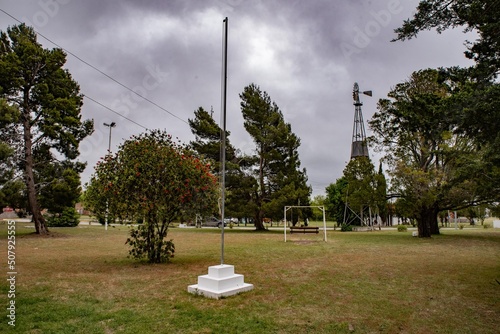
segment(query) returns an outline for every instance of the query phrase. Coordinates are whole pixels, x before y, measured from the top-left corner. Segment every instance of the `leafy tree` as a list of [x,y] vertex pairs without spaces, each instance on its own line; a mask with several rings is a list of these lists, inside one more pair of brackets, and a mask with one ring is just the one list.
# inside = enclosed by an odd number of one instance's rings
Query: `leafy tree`
[[152,263],[166,262],[173,256],[174,248],[173,242],[165,240],[170,224],[181,215],[212,212],[217,202],[217,179],[210,171],[209,165],[186,147],[173,141],[170,135],[160,131],[153,131],[148,133],[133,137],[122,144],[115,156],[107,155],[104,160],[98,163],[85,193],[86,205],[94,212],[102,216],[108,212],[111,216],[134,221],[140,218],[144,218],[144,224],[132,229],[127,243],[131,245],[130,255],[136,258],[146,257]]
[[[47,164],[65,164],[72,167],[79,154],[78,149],[79,142],[93,131],[93,123],[89,121],[82,121],[80,113],[82,102],[78,84],[73,80],[69,72],[62,68],[66,59],[65,53],[60,49],[45,50],[37,41],[36,34],[32,28],[22,24],[10,28],[0,34],[0,98],[4,99],[9,107],[16,109],[16,114],[11,121],[4,125],[0,140],[8,144],[14,153],[15,168],[22,173],[24,181],[29,210],[33,215],[36,233],[43,234],[48,232],[41,210],[40,195],[42,191],[53,179],[40,179],[41,168]],[[66,161],[61,162],[56,159],[56,153]]]
[[[324,206],[325,208],[325,219],[330,219],[329,215],[327,214],[326,207],[326,196],[324,195],[317,195],[313,197],[313,198],[310,205],[315,206]],[[312,219],[316,220],[317,221],[322,221],[323,219],[323,211],[322,211],[318,208],[313,208],[312,211]]]
[[384,149],[391,170],[393,190],[403,197],[408,217],[415,217],[418,224],[419,236],[424,237],[439,233],[437,218],[439,211],[465,208],[488,200],[481,191],[483,181],[481,179],[485,168],[482,157],[485,153],[464,136],[453,132],[456,109],[450,108],[449,102],[453,93],[447,82],[439,80],[439,71],[430,69],[415,72],[408,81],[397,85],[389,94],[390,99],[380,99],[377,112],[369,123],[375,134],[374,142]]
[[438,33],[450,28],[463,27],[465,31],[475,31],[479,37],[473,42],[466,41],[467,49],[465,53],[466,57],[475,61],[476,65],[468,69],[451,68],[442,71],[446,77],[442,80],[448,80],[453,85],[453,96],[450,100],[451,107],[457,111],[453,115],[456,125],[453,132],[467,135],[471,141],[475,141],[477,146],[481,146],[483,151],[482,164],[477,172],[489,176],[482,179],[483,183],[478,189],[483,192],[482,197],[496,197],[497,202],[500,196],[500,163],[500,107],[500,85],[497,79],[500,69],[500,3],[496,0],[421,0],[412,19],[405,20],[401,27],[395,30],[397,36],[394,41],[415,38],[423,30],[436,29]]
[[352,212],[346,210],[345,204],[346,200],[345,196],[347,187],[347,181],[344,175],[341,178],[337,179],[335,183],[330,184],[326,189],[326,197],[325,202],[326,206],[326,210],[329,216],[339,224],[344,223],[344,215],[346,215],[346,221],[350,222],[354,218]]
[[[309,197],[312,189],[307,185],[306,169],[300,169],[300,162],[297,149],[300,145],[300,139],[291,131],[291,125],[285,122],[282,113],[276,104],[272,102],[268,94],[255,85],[255,83],[245,87],[240,95],[241,101],[241,109],[244,120],[244,127],[255,143],[255,151],[253,156],[248,160],[251,164],[249,169],[255,178],[257,184],[252,195],[255,206],[254,217],[256,229],[265,229],[261,219],[265,217],[280,219],[285,205],[291,205],[301,203],[301,205],[309,205]],[[311,210],[304,212],[304,216],[311,216]]]
[[475,61],[477,65],[475,75],[487,78],[498,75],[500,66],[500,3],[496,0],[421,0],[412,19],[405,20],[402,26],[396,29],[397,37],[392,41],[410,39],[416,37],[420,31],[435,29],[439,34],[448,28],[464,27],[466,31],[476,31],[480,37],[473,42],[467,42],[468,49],[465,53],[466,57]]
[[360,225],[364,225],[365,215],[368,214],[371,221],[371,214],[376,213],[371,211],[377,207],[378,201],[376,195],[376,179],[373,165],[368,157],[362,156],[350,160],[350,161],[344,170],[344,176],[347,183],[347,186],[342,194],[342,197],[347,199],[347,202],[351,210],[358,213],[360,218]]

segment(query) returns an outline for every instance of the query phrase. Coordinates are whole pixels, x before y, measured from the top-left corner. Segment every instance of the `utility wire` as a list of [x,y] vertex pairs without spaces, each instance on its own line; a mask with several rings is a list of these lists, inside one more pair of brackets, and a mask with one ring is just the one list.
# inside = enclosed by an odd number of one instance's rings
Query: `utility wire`
[[[116,83],[129,91],[143,99],[153,105],[165,112],[185,123],[188,124],[188,122],[176,115],[149,99],[138,93],[124,84],[99,69],[81,58],[75,54],[56,43],[33,28],[36,33],[40,36],[59,48],[65,51],[66,53],[71,55],[83,63]],[[24,23],[18,19],[4,10],[0,8],[2,12],[16,21],[20,23]],[[119,115],[127,119],[129,119],[121,115]],[[105,107],[110,110],[112,109]],[[93,101],[97,103],[94,99]]]
[[114,110],[107,106],[84,94],[84,97],[90,100],[108,110],[129,121],[145,129],[145,130],[149,130],[148,128],[127,117]]

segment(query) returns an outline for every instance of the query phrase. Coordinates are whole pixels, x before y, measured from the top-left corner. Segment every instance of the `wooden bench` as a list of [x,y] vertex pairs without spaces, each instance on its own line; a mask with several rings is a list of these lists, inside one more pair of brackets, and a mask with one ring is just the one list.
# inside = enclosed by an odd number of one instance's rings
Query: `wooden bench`
[[290,228],[290,232],[291,234],[296,233],[314,233],[318,234],[319,232],[319,227],[305,226],[291,226]]

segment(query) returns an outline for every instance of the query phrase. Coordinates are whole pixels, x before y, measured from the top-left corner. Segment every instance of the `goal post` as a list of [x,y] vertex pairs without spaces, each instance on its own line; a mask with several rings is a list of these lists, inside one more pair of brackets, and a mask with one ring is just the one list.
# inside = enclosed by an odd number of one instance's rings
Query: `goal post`
[[324,235],[323,239],[326,243],[327,242],[326,223],[325,207],[323,206],[303,206],[297,205],[299,206],[285,206],[284,209],[284,236],[284,240],[286,243],[287,239],[287,221],[286,217],[287,211],[293,208],[317,208],[321,210],[323,214],[323,231]]

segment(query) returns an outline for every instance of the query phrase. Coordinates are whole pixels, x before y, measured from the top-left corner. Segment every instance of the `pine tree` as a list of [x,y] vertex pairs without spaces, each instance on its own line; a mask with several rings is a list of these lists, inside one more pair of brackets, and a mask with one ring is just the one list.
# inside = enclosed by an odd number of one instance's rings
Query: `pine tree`
[[[254,179],[245,173],[245,168],[248,157],[238,153],[229,140],[230,132],[226,130],[226,177],[225,181],[226,191],[225,216],[241,218],[248,217],[252,212],[252,194],[255,187],[255,183]],[[200,106],[194,113],[195,118],[188,120],[192,132],[195,136],[195,140],[190,142],[190,146],[201,156],[211,161],[213,173],[220,177],[221,163],[221,134],[222,130],[209,113]]]
[[[40,195],[44,188],[55,180],[55,175],[48,178],[42,177],[43,171],[47,164],[55,165],[62,164],[78,171],[80,165],[74,161],[79,155],[78,146],[81,140],[93,132],[93,123],[89,121],[82,121],[80,112],[82,104],[82,97],[79,92],[79,87],[68,71],[62,68],[66,60],[66,54],[60,49],[45,49],[38,43],[36,34],[32,28],[22,24],[10,28],[0,34],[0,98],[4,99],[9,107],[14,108],[18,111],[18,117],[3,126],[1,140],[13,149],[15,165],[21,173],[25,184],[29,210],[32,214],[37,234],[46,234],[48,230],[41,212]],[[57,161],[54,151],[65,160]]]
[[[252,83],[240,94],[241,102],[241,108],[244,120],[244,127],[253,139],[255,146],[255,152],[251,160],[254,164],[250,167],[257,182],[257,187],[254,194],[254,202],[256,206],[254,214],[255,225],[257,229],[265,229],[262,221],[265,216],[277,220],[281,217],[284,205],[309,205],[309,197],[312,189],[307,185],[306,169],[300,169],[298,150],[300,139],[292,132],[291,125],[285,122],[283,115],[276,103],[272,102],[268,94]],[[309,211],[306,215],[310,215]]]

